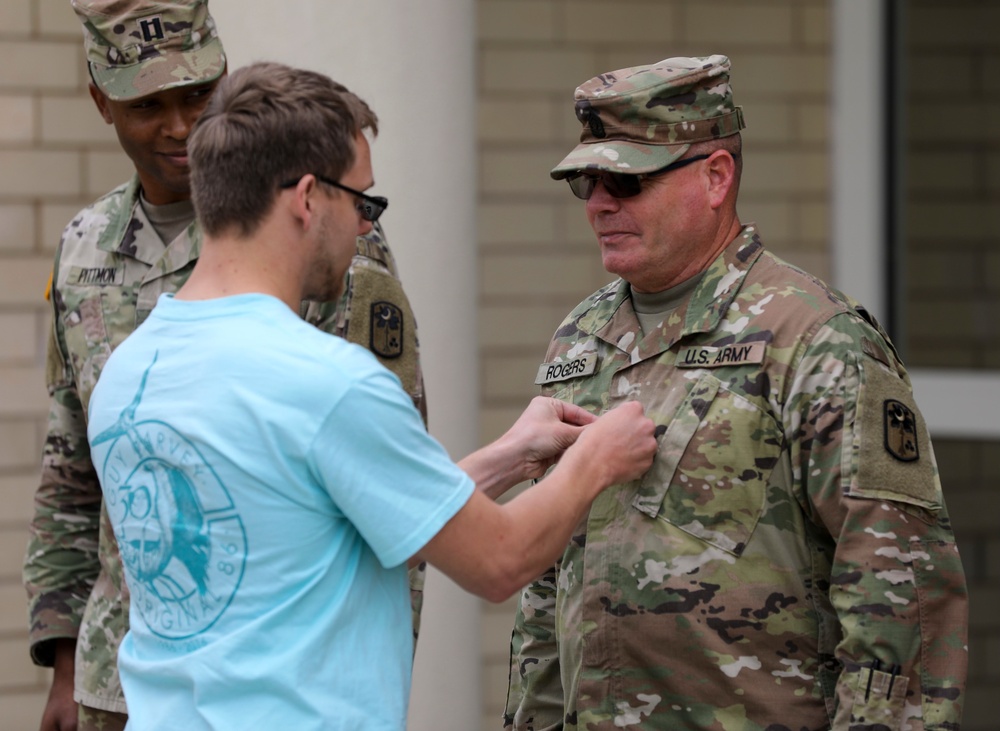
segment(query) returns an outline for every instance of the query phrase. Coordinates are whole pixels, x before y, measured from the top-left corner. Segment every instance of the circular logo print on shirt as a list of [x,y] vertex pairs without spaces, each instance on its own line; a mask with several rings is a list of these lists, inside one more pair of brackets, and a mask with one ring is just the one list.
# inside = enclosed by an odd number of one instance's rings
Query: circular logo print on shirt
[[215,623],[229,605],[240,584],[244,572],[247,549],[245,529],[226,488],[194,445],[170,426],[157,420],[132,423],[122,437],[115,440],[103,467],[103,486],[106,505],[118,540],[133,607],[154,634],[167,639],[188,639],[205,631]]

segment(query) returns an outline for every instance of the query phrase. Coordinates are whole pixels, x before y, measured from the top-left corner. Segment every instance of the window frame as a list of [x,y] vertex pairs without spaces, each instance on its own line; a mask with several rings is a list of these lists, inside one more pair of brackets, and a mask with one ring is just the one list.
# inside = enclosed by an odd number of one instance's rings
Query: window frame
[[[896,148],[905,121],[899,113],[900,99],[887,91],[905,86],[890,81],[904,71],[897,58],[896,32],[901,21],[896,0],[833,0],[833,87],[831,137],[832,181],[832,219],[831,266],[833,285],[864,302],[905,350],[905,334],[901,328],[903,309],[898,281],[906,275],[905,258],[898,244],[902,239],[899,198],[900,157]],[[913,368],[909,370],[914,392],[930,431],[936,437],[987,440],[1000,438],[1000,421],[995,408],[1000,402],[1000,370]]]

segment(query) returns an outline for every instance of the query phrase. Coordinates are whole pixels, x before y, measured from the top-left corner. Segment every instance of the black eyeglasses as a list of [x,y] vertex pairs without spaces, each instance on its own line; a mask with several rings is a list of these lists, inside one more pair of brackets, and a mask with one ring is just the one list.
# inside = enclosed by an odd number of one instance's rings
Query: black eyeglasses
[[[313,173],[314,177],[323,183],[342,190],[355,196],[359,199],[357,209],[364,220],[375,223],[388,206],[387,198],[379,196],[372,196],[351,188],[318,173]],[[280,183],[279,188],[284,189],[296,186],[301,178]]]
[[658,176],[683,167],[700,160],[708,158],[709,154],[702,154],[676,161],[658,170],[652,172],[639,174],[630,174],[596,170],[590,171],[582,170],[569,174],[566,179],[574,195],[583,200],[588,200],[592,195],[598,182],[602,183],[609,194],[616,198],[625,198],[637,196],[642,190],[641,185],[642,179]]

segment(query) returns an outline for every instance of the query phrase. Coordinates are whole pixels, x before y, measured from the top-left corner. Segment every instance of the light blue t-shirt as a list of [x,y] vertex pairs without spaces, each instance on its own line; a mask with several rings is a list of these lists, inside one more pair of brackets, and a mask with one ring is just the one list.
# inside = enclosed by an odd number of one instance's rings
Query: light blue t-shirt
[[147,321],[110,356],[90,403],[88,436],[131,593],[130,629],[119,651],[119,669],[130,716],[128,730],[313,729],[404,730],[411,671],[412,634],[405,564],[466,502],[475,486],[430,436],[398,380],[367,351],[308,325],[279,300],[259,294],[192,302],[163,295]]

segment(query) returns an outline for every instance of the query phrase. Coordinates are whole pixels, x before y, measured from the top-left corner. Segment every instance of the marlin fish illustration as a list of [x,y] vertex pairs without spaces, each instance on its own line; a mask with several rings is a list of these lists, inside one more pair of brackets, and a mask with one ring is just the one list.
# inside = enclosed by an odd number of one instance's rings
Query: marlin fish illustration
[[247,549],[245,529],[228,492],[197,447],[183,433],[162,420],[141,418],[141,407],[151,373],[158,360],[158,351],[141,377],[136,394],[112,425],[93,438],[92,445],[112,444],[102,464],[102,479],[108,508],[128,576],[134,606],[139,607],[151,629],[162,637],[177,639],[194,636],[211,626],[228,606],[241,582]]

